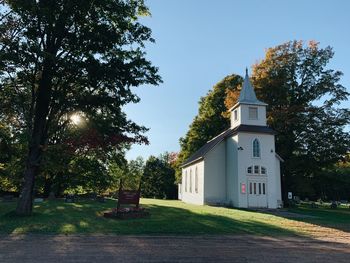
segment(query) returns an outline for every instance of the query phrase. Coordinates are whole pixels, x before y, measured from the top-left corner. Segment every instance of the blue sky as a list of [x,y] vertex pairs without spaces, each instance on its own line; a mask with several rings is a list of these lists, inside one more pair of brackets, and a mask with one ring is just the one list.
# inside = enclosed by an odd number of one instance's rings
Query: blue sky
[[[247,0],[241,1],[225,0],[146,0],[153,17],[142,19],[143,23],[152,29],[156,43],[147,45],[147,56],[159,69],[164,82],[159,87],[145,86],[139,87],[134,90],[141,98],[141,103],[129,105],[125,108],[128,117],[138,123],[150,128],[147,134],[151,145],[134,146],[127,154],[127,159],[133,159],[139,156],[146,158],[151,155],[158,155],[166,151],[179,151],[179,138],[185,135],[192,120],[197,113],[199,98],[207,93],[213,85],[228,75],[234,73],[244,75],[245,67],[249,67],[264,57],[265,49],[272,47],[290,40],[317,40],[323,48],[328,45],[334,47],[335,55],[329,66],[334,69],[341,70],[344,74],[341,83],[350,90],[350,36],[349,32],[350,20],[350,1],[344,0],[323,1],[319,0],[295,0],[291,1],[283,0]],[[344,102],[343,106],[350,107],[350,102]]]

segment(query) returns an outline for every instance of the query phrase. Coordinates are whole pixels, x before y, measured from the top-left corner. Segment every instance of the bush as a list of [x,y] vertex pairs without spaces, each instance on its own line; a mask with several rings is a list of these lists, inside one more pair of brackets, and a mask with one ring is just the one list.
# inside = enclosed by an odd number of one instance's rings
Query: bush
[[337,203],[333,201],[330,206],[331,209],[336,209],[338,205],[337,204]]

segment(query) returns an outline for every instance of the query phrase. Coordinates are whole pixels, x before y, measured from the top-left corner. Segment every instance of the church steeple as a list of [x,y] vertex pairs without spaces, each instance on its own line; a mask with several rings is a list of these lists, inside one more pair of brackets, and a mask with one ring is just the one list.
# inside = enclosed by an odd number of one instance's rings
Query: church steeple
[[248,74],[248,70],[246,67],[246,72],[242,88],[240,92],[240,97],[239,95],[238,103],[259,104],[264,104],[264,105],[266,104],[262,102],[257,99],[254,89],[251,84],[249,78]]
[[248,74],[248,69],[246,69],[246,72],[240,95],[237,102],[231,109],[231,127],[234,128],[240,125],[266,126],[266,108],[267,104],[257,99],[254,89],[250,82]]

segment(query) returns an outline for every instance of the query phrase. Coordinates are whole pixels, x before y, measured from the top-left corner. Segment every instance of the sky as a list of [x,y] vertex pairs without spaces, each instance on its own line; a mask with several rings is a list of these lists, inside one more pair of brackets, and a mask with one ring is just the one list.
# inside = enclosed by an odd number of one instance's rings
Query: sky
[[[263,0],[146,0],[146,4],[150,9],[152,16],[141,20],[143,24],[151,27],[156,43],[146,45],[147,58],[158,68],[164,82],[158,86],[143,86],[135,88],[134,92],[142,99],[139,103],[126,106],[125,111],[129,118],[137,123],[151,129],[147,133],[150,145],[134,145],[125,157],[130,160],[140,156],[146,159],[151,155],[157,156],[165,151],[176,152],[180,149],[179,138],[185,135],[193,119],[198,114],[198,102],[201,96],[205,96],[212,87],[226,76],[233,73],[243,75],[247,66],[249,70],[252,65],[264,58],[265,50],[291,40],[318,41],[321,47],[332,46],[335,52],[333,59],[329,64],[330,68],[342,71],[344,75],[340,83],[350,91],[350,35],[349,31],[350,23],[350,1],[344,0]],[[350,102],[348,101],[341,105],[350,108]]]

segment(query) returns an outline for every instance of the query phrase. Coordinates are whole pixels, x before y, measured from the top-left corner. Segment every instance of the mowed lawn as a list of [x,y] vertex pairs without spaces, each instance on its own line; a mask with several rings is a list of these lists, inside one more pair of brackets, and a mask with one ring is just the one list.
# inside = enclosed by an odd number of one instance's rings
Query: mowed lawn
[[142,199],[142,206],[149,210],[151,214],[150,218],[126,220],[107,219],[103,217],[103,212],[115,206],[117,201],[109,200],[104,203],[100,203],[96,201],[81,200],[76,203],[66,203],[62,200],[51,201],[35,204],[33,217],[17,217],[14,213],[16,202],[0,202],[0,234],[40,233],[61,234],[87,233],[104,234],[112,234],[175,235],[231,234],[250,234],[274,236],[278,235],[291,236],[299,235],[306,236],[341,235],[350,233],[350,209],[346,207],[336,209],[318,208],[310,208],[306,205],[284,212],[275,214],[228,208],[204,206],[200,206],[185,204],[180,201],[173,201],[149,199]]

